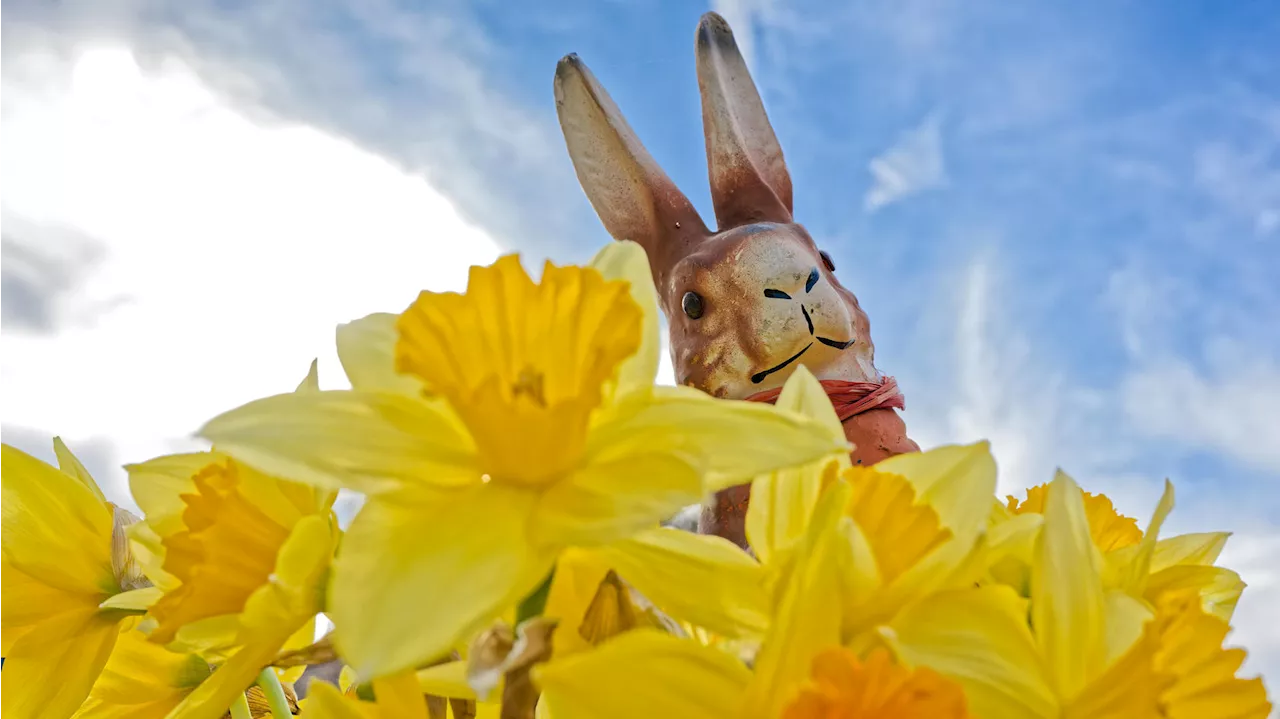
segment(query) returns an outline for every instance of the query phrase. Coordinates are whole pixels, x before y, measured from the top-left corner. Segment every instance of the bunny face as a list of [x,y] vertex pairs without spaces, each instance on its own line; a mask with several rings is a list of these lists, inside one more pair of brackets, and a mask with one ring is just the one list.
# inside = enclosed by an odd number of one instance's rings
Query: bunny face
[[865,316],[853,296],[837,282],[829,259],[820,252],[800,225],[765,222],[736,228],[707,239],[672,268],[662,293],[664,309],[669,319],[674,364],[678,381],[721,397],[740,398],[782,385],[798,365],[806,365],[816,376],[861,380],[875,378]]
[[669,322],[672,357],[678,381],[718,396],[738,399],[779,386],[802,364],[819,378],[869,382],[877,379],[867,318],[852,294],[837,282],[830,260],[792,216],[792,184],[782,153],[759,96],[727,23],[716,13],[706,13],[700,23],[695,44],[712,201],[719,230],[713,232],[644,148],[608,94],[576,55],[565,56],[557,66],[554,89],[559,120],[581,185],[608,231],[615,239],[636,241],[647,251],[655,284]]

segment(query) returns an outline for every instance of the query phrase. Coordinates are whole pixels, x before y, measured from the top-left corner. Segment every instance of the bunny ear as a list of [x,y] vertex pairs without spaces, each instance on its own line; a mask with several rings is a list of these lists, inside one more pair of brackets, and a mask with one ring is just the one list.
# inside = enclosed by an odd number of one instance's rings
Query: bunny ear
[[764,109],[761,99],[727,22],[718,13],[710,12],[702,16],[697,33],[697,72],[701,94],[712,198],[720,231],[758,221],[792,222],[792,186],[781,148]]
[[661,288],[666,273],[690,248],[710,233],[692,205],[657,164],[638,139],[611,98],[576,54],[570,54],[558,62],[554,86],[557,111],[570,156],[581,185],[609,233],[617,240],[632,240],[643,246],[649,257],[655,279]]

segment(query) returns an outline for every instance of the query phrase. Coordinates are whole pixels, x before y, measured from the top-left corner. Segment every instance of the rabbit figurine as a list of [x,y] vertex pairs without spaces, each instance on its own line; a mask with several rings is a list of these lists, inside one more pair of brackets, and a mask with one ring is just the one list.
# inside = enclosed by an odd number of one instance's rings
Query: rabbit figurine
[[[709,230],[692,205],[646,151],[608,94],[577,55],[566,55],[557,66],[554,89],[559,120],[579,181],[608,232],[616,239],[634,240],[646,249],[660,302],[669,324],[670,345],[677,381],[719,397],[772,402],[796,366],[805,365],[822,383],[842,420],[854,464],[871,464],[889,456],[918,450],[894,409],[904,407],[895,381],[876,371],[868,319],[853,294],[838,283],[832,261],[792,217],[792,184],[780,147],[729,26],[718,13],[706,13],[697,28],[696,53],[712,197],[718,230]],[[725,490],[703,508],[698,531],[726,538],[745,548],[744,523],[750,485]]]

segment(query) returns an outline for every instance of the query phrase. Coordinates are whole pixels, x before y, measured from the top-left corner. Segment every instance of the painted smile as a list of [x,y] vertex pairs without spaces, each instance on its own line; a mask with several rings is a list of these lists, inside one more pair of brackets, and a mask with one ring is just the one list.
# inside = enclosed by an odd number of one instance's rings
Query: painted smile
[[783,362],[771,368],[752,375],[751,379],[752,383],[758,384],[764,380],[767,376],[784,368],[796,360],[812,347],[812,342],[798,352]]
[[[798,359],[814,345],[811,342],[798,352],[779,364],[771,368],[752,375],[751,378],[752,383],[757,384],[761,382],[768,376],[786,367]],[[850,340],[842,342],[822,337],[816,337],[817,341],[825,345],[841,350],[846,349],[854,344],[855,340]]]

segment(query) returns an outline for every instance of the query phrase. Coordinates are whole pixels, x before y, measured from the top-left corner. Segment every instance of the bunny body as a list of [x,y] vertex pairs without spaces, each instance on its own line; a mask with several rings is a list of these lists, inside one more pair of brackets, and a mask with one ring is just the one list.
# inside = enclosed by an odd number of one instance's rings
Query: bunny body
[[[607,93],[575,54],[563,58],[556,69],[555,94],[560,122],[580,183],[611,236],[638,242],[646,249],[660,302],[669,323],[670,345],[677,381],[727,399],[755,399],[779,387],[801,364],[831,385],[879,387],[885,380],[876,369],[868,319],[853,294],[837,281],[834,264],[792,216],[792,186],[783,155],[728,24],[717,14],[708,12],[700,22],[697,37],[697,64],[713,202],[719,231],[711,232],[693,207],[649,155]],[[893,407],[900,403],[858,410],[842,421],[855,464],[872,464],[888,456],[918,450]],[[699,531],[724,537],[746,547],[743,526],[750,488],[746,485],[721,492],[703,511]]]

